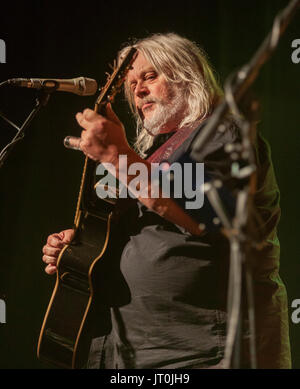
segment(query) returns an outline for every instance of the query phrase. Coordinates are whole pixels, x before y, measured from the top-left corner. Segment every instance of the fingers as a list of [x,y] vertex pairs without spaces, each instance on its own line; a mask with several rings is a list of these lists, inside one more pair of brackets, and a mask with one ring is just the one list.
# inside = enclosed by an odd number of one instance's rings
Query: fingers
[[68,244],[71,242],[75,235],[75,230],[73,229],[68,229],[63,231],[59,234],[63,242],[63,243]]
[[44,263],[48,264],[52,264],[52,265],[56,264],[58,256],[55,256],[43,255],[42,259]]
[[75,115],[77,121],[80,126],[86,130],[89,130],[93,128],[93,124],[96,122],[100,123],[104,123],[108,120],[113,122],[118,125],[122,125],[122,124],[118,117],[113,110],[111,104],[109,103],[106,107],[106,117],[105,117],[90,109],[86,109],[82,112],[83,113],[79,112]]
[[85,109],[81,114],[80,112],[76,114],[76,119],[78,123],[84,130],[81,134],[81,138],[77,142],[75,146],[81,150],[87,157],[97,162],[108,162],[112,160],[116,161],[116,155],[121,151],[127,150],[129,147],[125,134],[125,130],[123,125],[113,111],[110,104],[108,104],[105,117],[89,109]]
[[45,245],[42,250],[43,254],[44,254],[42,258],[43,262],[47,264],[48,265],[56,265],[58,257],[61,251],[61,249],[60,248],[56,248],[49,245]]
[[[43,254],[47,256],[54,257],[58,257],[59,254],[61,250],[60,248],[55,248],[51,246],[47,245],[45,245],[42,250]],[[49,263],[48,261],[47,263]]]
[[53,234],[49,236],[47,240],[47,245],[52,247],[62,249],[64,247],[64,243],[60,237],[59,234]]
[[97,112],[88,108],[86,108],[82,113],[83,118],[88,121],[92,121],[98,118],[98,116],[99,116]]
[[97,121],[101,120],[102,117],[99,115],[94,111],[90,109],[86,109],[81,113],[82,112],[78,112],[75,116],[78,123],[81,127],[87,130],[91,128],[93,125],[95,121]]
[[43,254],[44,254],[42,258],[43,262],[47,264],[45,271],[48,274],[54,274],[56,271],[56,265],[58,257],[62,249],[65,245],[70,243],[74,237],[75,233],[74,229],[69,229],[61,232],[53,234],[48,237],[46,245],[44,245],[42,250]]
[[50,265],[46,266],[45,271],[47,274],[51,275],[55,274],[57,269],[56,266],[49,264]]

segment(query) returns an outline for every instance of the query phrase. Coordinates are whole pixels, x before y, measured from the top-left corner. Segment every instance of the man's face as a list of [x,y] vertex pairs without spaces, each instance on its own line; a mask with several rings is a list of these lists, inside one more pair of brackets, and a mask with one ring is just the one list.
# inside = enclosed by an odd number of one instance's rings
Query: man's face
[[169,132],[176,129],[178,125],[182,120],[184,116],[185,104],[182,90],[167,81],[162,74],[158,74],[150,63],[146,59],[141,52],[139,53],[133,64],[132,68],[129,72],[127,81],[134,98],[136,108],[140,116],[147,131],[153,135],[165,132]]

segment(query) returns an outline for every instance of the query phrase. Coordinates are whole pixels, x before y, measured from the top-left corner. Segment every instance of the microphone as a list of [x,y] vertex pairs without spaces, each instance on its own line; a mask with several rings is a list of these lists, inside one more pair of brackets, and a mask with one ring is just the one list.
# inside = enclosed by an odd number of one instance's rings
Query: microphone
[[70,79],[46,79],[32,78],[28,79],[24,78],[18,78],[10,79],[6,82],[10,85],[20,87],[24,87],[38,89],[47,89],[50,91],[60,91],[73,93],[78,95],[85,96],[94,95],[97,90],[97,82],[93,79],[82,77]]

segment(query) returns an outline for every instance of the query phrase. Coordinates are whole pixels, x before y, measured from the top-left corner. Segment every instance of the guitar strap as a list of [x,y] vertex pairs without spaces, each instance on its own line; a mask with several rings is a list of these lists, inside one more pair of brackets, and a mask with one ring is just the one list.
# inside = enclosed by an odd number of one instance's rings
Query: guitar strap
[[153,153],[146,160],[151,163],[159,163],[163,161],[168,159],[175,151],[189,136],[195,129],[199,124],[200,123],[196,123],[198,124],[190,127],[185,127],[175,132],[175,134],[173,135]]
[[[192,126],[183,128],[177,131],[166,140],[162,145],[146,158],[147,161],[151,163],[159,163],[168,159],[190,135],[199,125],[199,122],[197,122]],[[116,205],[116,209],[120,215],[121,214],[136,204],[136,199],[121,199],[119,198]],[[147,150],[151,150],[152,147]],[[166,134],[160,134],[163,135],[168,135]]]

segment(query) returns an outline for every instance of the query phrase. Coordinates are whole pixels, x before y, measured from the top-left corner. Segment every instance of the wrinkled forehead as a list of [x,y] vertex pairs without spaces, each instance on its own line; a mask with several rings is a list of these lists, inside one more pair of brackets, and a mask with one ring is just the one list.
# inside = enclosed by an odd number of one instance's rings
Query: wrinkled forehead
[[141,77],[145,74],[150,71],[154,71],[155,69],[153,65],[150,62],[144,55],[142,52],[138,52],[138,54],[131,67],[127,74],[126,81],[130,83],[133,80],[139,79]]

